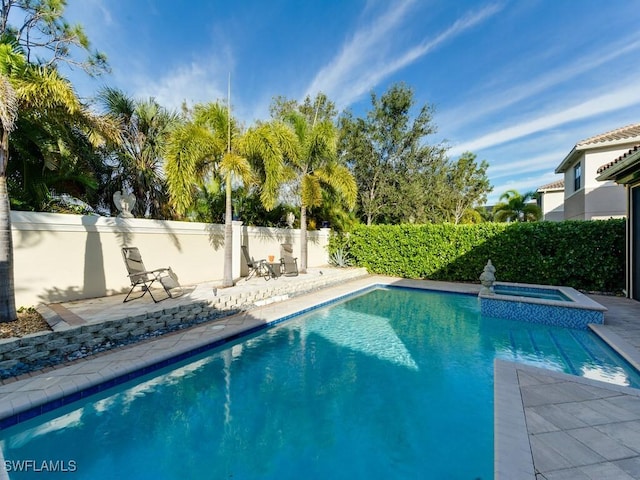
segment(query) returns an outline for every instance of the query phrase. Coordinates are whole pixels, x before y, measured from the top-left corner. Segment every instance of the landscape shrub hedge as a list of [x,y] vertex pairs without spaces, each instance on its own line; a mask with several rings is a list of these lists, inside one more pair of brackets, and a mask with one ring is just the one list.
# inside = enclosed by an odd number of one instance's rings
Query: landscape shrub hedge
[[583,291],[619,293],[625,288],[625,222],[622,218],[603,221],[581,221],[514,223],[485,223],[474,225],[433,224],[423,225],[390,225],[358,226],[345,237],[336,237],[330,243],[330,250],[346,249],[356,265],[368,268],[368,272],[401,277],[466,282],[477,282],[487,260],[491,259],[496,269],[496,280],[501,281],[570,286]]

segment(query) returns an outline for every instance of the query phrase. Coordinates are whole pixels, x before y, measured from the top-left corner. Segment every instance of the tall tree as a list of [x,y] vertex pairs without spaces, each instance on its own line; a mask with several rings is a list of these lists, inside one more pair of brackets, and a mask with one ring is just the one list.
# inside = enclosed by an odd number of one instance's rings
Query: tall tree
[[[35,109],[42,118],[59,115],[61,110],[70,116],[80,115],[84,108],[79,102],[71,85],[67,80],[59,76],[55,70],[32,66],[27,64],[18,76],[15,72],[8,76],[1,71],[4,88],[0,101],[2,110],[8,113],[3,115],[0,148],[0,232],[0,262],[2,270],[0,277],[0,321],[11,321],[17,318],[13,285],[13,255],[11,239],[10,204],[7,192],[6,177],[9,149],[9,136],[15,122],[11,122],[12,115],[16,115],[15,104],[18,108],[17,113]],[[91,115],[85,109],[84,115]]]
[[[292,129],[296,139],[295,150],[285,157],[282,165],[275,165],[265,169],[266,179],[263,189],[267,198],[273,201],[285,185],[292,185],[300,208],[300,228],[301,232],[300,273],[306,273],[307,265],[307,212],[309,208],[321,206],[323,200],[322,189],[328,187],[340,194],[350,209],[355,203],[357,192],[356,182],[348,168],[339,162],[337,156],[337,132],[333,123],[328,119],[318,120],[319,106],[324,103],[320,96],[316,113],[310,121],[310,115],[300,111],[292,110],[284,113],[283,121]],[[265,206],[270,207],[273,202]]]
[[133,214],[138,217],[147,216],[158,219],[169,218],[170,214],[166,208],[168,197],[163,170],[165,145],[173,128],[177,126],[179,119],[177,113],[165,109],[152,98],[145,100],[134,100],[119,89],[105,88],[99,93],[98,98],[108,116],[114,119],[120,127],[122,141],[110,146],[108,155],[111,159],[115,173],[111,181],[114,185],[111,190],[131,191],[136,198]]
[[[89,50],[89,42],[81,27],[68,25],[63,16],[66,0],[3,0],[0,5],[0,36],[4,45],[14,45],[15,54],[5,57],[19,62],[6,62],[0,69],[3,84],[0,111],[7,112],[1,117],[0,136],[0,268],[0,321],[11,321],[17,318],[13,277],[13,254],[11,238],[10,204],[6,184],[6,177],[9,154],[9,137],[15,123],[25,109],[31,108],[38,109],[41,113],[61,111],[72,116],[84,112],[70,83],[59,75],[55,67],[61,63],[76,64],[90,73],[106,70],[106,59],[102,54],[96,53],[90,55],[88,59],[76,63],[73,49],[78,46],[85,51]],[[9,18],[23,18],[23,24],[16,26],[10,25]],[[15,17],[9,14],[16,8]]]
[[348,113],[340,119],[341,136],[340,153],[354,173],[359,191],[358,206],[361,217],[369,225],[378,221],[393,223],[411,220],[416,221],[427,221],[437,196],[430,187],[435,178],[443,176],[446,163],[443,145],[430,145],[424,140],[437,131],[433,122],[433,108],[427,104],[422,107],[413,119],[411,114],[414,103],[413,91],[404,84],[395,84],[379,98],[374,92],[371,96],[372,108],[365,118],[354,118]]
[[15,320],[17,316],[15,304],[13,262],[13,250],[10,214],[10,206],[6,178],[6,171],[9,153],[9,135],[14,128],[18,113],[18,107],[19,101],[15,91],[8,78],[3,73],[0,77],[0,120],[1,124],[0,153],[0,321],[4,322]]
[[447,173],[447,179],[448,193],[443,199],[442,203],[446,215],[456,224],[460,223],[466,215],[471,215],[470,211],[475,206],[485,203],[487,194],[491,192],[492,188],[486,173],[489,165],[484,159],[479,165],[476,161],[477,155],[470,152],[464,152],[457,161],[451,163]]
[[[67,0],[3,0],[0,4],[0,37],[9,37],[13,39],[25,54],[28,63],[49,67],[54,67],[61,63],[79,67],[91,75],[100,74],[108,70],[107,60],[104,54],[92,49],[90,42],[84,31],[83,27],[79,24],[71,25],[64,19],[63,14],[67,4]],[[22,24],[13,25],[9,24],[9,20],[22,19]],[[81,60],[78,60],[75,50],[87,56]]]
[[493,211],[495,220],[501,222],[531,222],[540,220],[542,217],[541,209],[537,204],[530,201],[535,198],[535,192],[528,192],[522,195],[516,190],[511,189],[502,194],[499,199],[501,201],[493,207]]
[[232,261],[232,184],[234,177],[248,182],[252,177],[249,161],[241,153],[240,143],[242,136],[239,128],[230,115],[227,107],[217,102],[195,106],[192,119],[174,130],[168,142],[166,171],[170,197],[173,204],[179,214],[183,215],[192,207],[197,189],[202,189],[212,175],[218,175],[223,179],[225,191],[225,246],[223,287],[233,286]]
[[[54,198],[54,193],[68,194],[95,205],[98,199],[99,185],[108,171],[96,149],[99,133],[118,140],[116,125],[104,117],[97,116],[77,100],[71,102],[78,104],[76,109],[52,108],[42,110],[24,101],[11,138],[10,153],[11,161],[7,166],[6,174],[12,207],[25,210],[37,210],[45,208]],[[38,71],[61,78],[54,70],[43,67],[30,66],[23,55],[12,44],[0,43],[0,64],[5,74],[11,76],[16,84],[27,82]]]

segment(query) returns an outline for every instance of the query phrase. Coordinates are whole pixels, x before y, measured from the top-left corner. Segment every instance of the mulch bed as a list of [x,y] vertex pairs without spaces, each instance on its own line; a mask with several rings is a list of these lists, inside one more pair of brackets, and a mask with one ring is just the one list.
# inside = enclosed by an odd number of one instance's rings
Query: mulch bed
[[27,309],[21,309],[18,312],[18,319],[11,322],[0,322],[0,338],[21,337],[33,333],[44,331],[51,331],[50,326],[34,308],[29,308]]

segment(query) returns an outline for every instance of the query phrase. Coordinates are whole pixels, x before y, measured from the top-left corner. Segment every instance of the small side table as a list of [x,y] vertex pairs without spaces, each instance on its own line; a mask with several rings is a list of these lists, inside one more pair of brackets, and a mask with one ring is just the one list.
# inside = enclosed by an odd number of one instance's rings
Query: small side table
[[274,278],[280,277],[282,273],[282,266],[281,262],[267,262]]

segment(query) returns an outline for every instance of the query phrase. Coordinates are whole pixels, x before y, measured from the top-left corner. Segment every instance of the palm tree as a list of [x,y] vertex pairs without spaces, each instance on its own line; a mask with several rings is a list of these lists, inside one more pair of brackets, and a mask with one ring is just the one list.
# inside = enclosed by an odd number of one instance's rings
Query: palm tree
[[12,321],[17,318],[15,299],[13,271],[13,254],[11,234],[10,203],[7,188],[7,168],[9,157],[9,138],[19,116],[34,111],[46,122],[54,118],[82,119],[80,124],[89,129],[96,127],[89,134],[89,138],[98,142],[98,132],[102,127],[106,133],[109,129],[109,123],[90,113],[86,107],[81,104],[70,82],[59,75],[56,69],[35,66],[28,63],[22,55],[13,51],[7,44],[1,44],[0,49],[0,210],[0,322]]
[[323,188],[329,187],[341,196],[350,208],[354,207],[357,194],[357,188],[355,180],[347,167],[338,163],[336,154],[337,144],[337,133],[334,125],[328,120],[310,122],[304,114],[296,111],[290,111],[284,115],[284,122],[292,131],[295,136],[295,151],[283,149],[285,155],[281,164],[274,162],[265,166],[265,182],[263,186],[263,198],[266,202],[265,207],[272,207],[287,181],[291,182],[294,186],[300,206],[300,224],[301,234],[300,273],[306,273],[307,263],[307,212],[309,208],[321,206],[323,198],[322,194]]
[[9,135],[14,128],[18,113],[18,98],[8,78],[3,73],[0,77],[0,126],[1,130],[0,147],[0,322],[12,321],[17,318],[17,313],[15,303],[14,278],[13,271],[13,251],[10,212],[10,205],[7,187],[6,171],[9,155]]
[[22,108],[12,133],[9,153],[11,160],[7,166],[6,175],[12,208],[24,210],[48,210],[55,199],[53,193],[69,194],[95,206],[99,203],[100,186],[109,176],[110,172],[91,137],[91,131],[100,127],[84,108],[73,115],[55,108],[47,112],[31,108]]
[[250,165],[247,159],[240,154],[241,132],[231,117],[227,107],[218,103],[210,103],[205,105],[195,105],[192,119],[174,130],[171,135],[166,149],[166,172],[170,198],[176,210],[180,215],[184,215],[193,205],[196,189],[202,189],[211,175],[219,175],[223,178],[225,187],[225,226],[224,241],[225,245],[223,287],[233,286],[232,258],[232,189],[234,177],[248,183],[252,177]]
[[495,220],[502,222],[531,222],[540,220],[542,213],[539,206],[529,201],[535,198],[535,192],[528,192],[523,195],[517,191],[512,189],[507,191],[500,196],[500,202],[494,206],[493,211]]
[[164,108],[153,99],[142,101],[134,100],[118,89],[106,87],[100,92],[98,97],[104,108],[106,115],[118,123],[121,129],[122,142],[110,146],[110,155],[115,161],[116,174],[112,180],[113,190],[131,190],[137,200],[134,209],[135,216],[148,216],[152,218],[167,218],[168,212],[162,211],[167,202],[167,190],[163,172],[163,151],[171,130],[178,124],[179,118],[177,114]]

